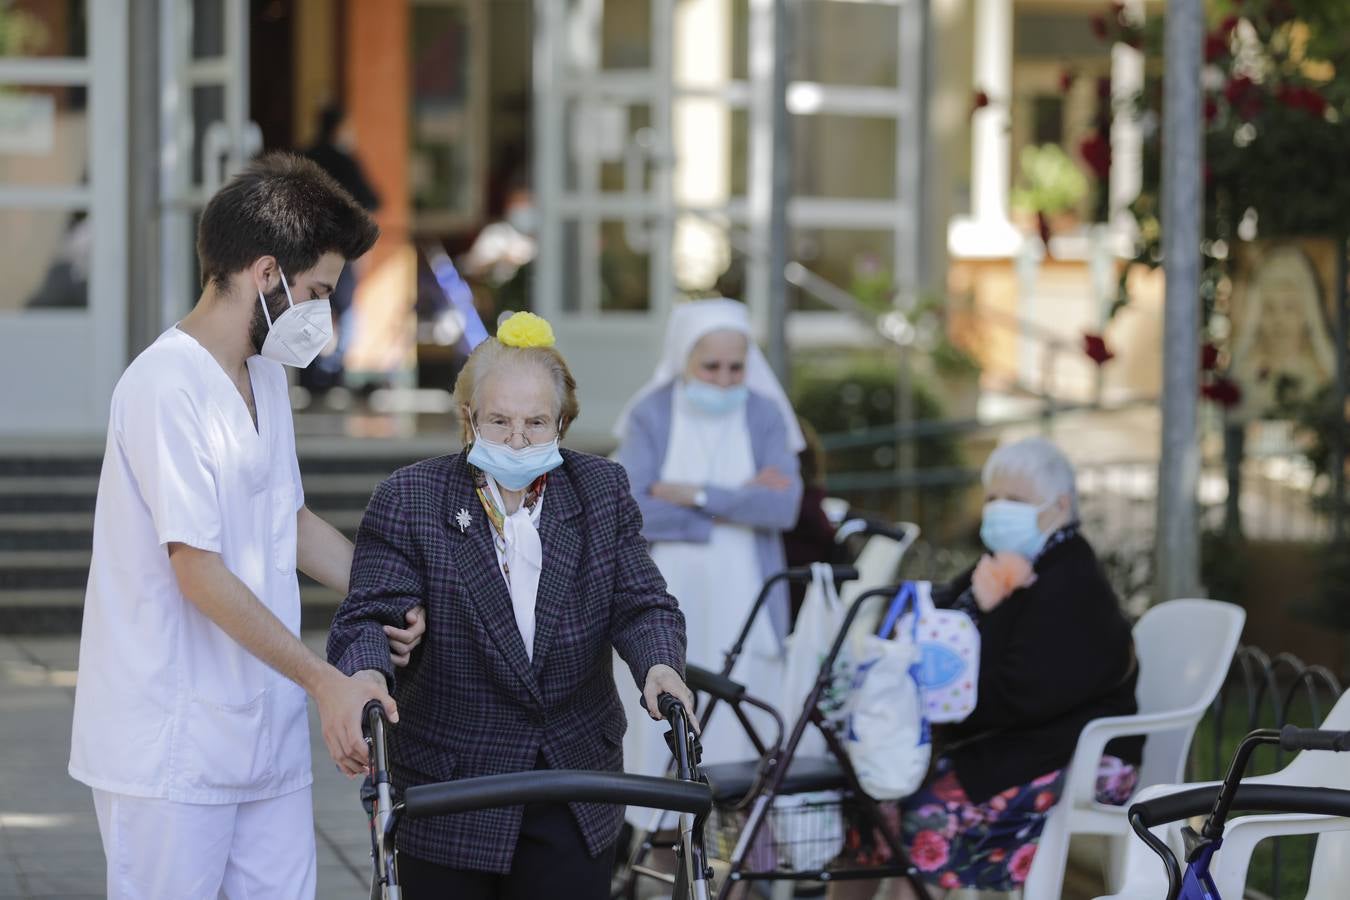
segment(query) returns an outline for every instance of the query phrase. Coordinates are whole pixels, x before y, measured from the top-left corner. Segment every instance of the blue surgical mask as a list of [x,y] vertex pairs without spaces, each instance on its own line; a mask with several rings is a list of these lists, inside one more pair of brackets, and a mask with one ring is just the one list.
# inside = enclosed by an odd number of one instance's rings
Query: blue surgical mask
[[1029,559],[1034,559],[1049,536],[1041,532],[1038,523],[1039,513],[1050,507],[1052,502],[1038,507],[1030,503],[1010,500],[993,500],[985,504],[980,532],[981,541],[992,552],[1010,551]]
[[475,428],[475,440],[467,458],[470,463],[494,478],[501,487],[514,491],[522,490],[540,476],[560,466],[564,461],[559,451],[558,438],[544,444],[530,445],[520,449],[482,439]]
[[742,407],[748,398],[748,388],[743,384],[723,388],[691,377],[684,383],[684,396],[696,409],[705,414],[713,416],[726,415]]

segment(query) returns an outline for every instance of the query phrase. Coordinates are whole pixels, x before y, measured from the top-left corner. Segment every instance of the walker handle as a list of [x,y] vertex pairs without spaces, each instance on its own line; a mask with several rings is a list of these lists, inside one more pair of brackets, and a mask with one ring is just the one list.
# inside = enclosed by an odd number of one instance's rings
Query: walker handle
[[1315,750],[1320,751],[1342,752],[1350,749],[1350,732],[1329,731],[1314,729],[1303,729],[1287,724],[1280,732],[1279,743],[1282,750],[1289,751]]

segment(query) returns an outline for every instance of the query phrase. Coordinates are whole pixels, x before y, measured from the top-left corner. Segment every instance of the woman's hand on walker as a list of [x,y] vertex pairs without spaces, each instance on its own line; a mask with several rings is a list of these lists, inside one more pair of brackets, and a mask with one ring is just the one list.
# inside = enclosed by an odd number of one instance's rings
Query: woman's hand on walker
[[651,496],[678,506],[692,508],[696,506],[696,498],[701,488],[696,485],[667,482],[655,482],[650,489]]
[[696,732],[701,734],[701,728],[694,712],[694,702],[692,693],[676,671],[668,665],[658,664],[649,668],[643,692],[643,697],[646,708],[651,718],[658,721],[662,719],[659,709],[658,699],[661,693],[669,693],[679,700],[684,707],[691,726]]
[[406,615],[407,629],[386,625],[382,627],[389,641],[391,660],[395,666],[404,667],[408,665],[412,651],[421,643],[426,630],[425,608],[419,605],[408,611]]

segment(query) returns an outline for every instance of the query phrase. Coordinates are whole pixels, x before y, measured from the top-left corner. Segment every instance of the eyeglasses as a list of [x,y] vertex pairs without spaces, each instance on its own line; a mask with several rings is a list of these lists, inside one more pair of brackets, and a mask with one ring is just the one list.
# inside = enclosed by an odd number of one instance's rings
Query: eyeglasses
[[494,417],[481,423],[474,419],[479,434],[482,438],[493,443],[508,444],[518,433],[529,446],[548,443],[558,436],[559,432],[557,422],[553,420],[533,420],[526,422],[522,428],[516,428],[515,424],[504,418]]

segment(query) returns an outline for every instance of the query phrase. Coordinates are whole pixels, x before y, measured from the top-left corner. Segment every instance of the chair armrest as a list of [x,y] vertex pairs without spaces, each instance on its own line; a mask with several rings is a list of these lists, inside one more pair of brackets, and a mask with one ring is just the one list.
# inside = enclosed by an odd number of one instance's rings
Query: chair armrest
[[1095,784],[1099,761],[1107,744],[1116,738],[1194,728],[1203,714],[1202,709],[1198,711],[1185,710],[1127,716],[1107,717],[1090,721],[1081,732],[1068,771],[1068,775],[1062,797],[1075,806],[1095,803]]

